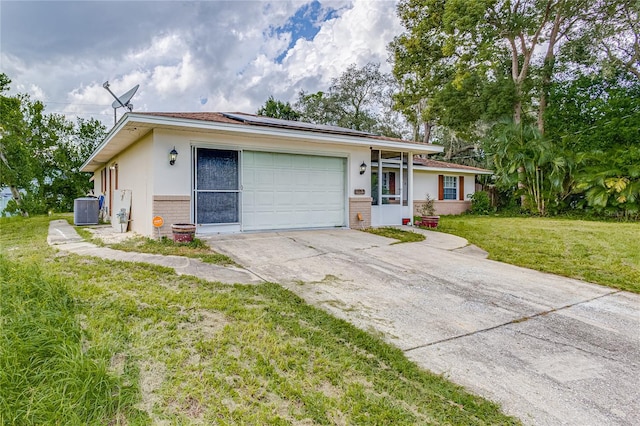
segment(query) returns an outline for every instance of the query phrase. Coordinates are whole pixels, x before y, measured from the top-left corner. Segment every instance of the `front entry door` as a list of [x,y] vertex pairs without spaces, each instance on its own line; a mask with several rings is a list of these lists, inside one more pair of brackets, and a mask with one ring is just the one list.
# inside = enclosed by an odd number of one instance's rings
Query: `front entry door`
[[239,187],[239,151],[196,148],[194,150],[194,202],[195,222],[198,227],[198,232],[210,232],[233,231],[239,229],[240,218],[239,205],[240,192]]

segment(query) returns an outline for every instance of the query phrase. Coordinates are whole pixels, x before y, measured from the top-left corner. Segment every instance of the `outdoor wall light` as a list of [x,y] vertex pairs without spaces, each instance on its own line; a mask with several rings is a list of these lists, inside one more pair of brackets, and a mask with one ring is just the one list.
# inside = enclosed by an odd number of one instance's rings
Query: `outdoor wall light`
[[360,166],[359,171],[360,171],[360,175],[364,174],[366,171],[367,166],[364,161]]
[[169,156],[169,163],[170,165],[174,165],[178,155],[178,153],[175,148],[175,145],[174,148],[170,151]]

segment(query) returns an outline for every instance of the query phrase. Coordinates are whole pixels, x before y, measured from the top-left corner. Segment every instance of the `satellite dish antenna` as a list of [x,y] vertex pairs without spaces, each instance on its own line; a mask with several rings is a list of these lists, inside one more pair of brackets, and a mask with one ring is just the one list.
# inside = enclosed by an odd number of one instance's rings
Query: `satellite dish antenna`
[[107,90],[116,100],[112,103],[112,107],[114,110],[114,126],[117,122],[116,111],[119,107],[127,108],[131,113],[133,110],[133,104],[130,103],[130,101],[140,86],[138,84],[124,94],[122,96],[118,97],[110,90],[110,86],[108,80],[103,84],[103,88]]

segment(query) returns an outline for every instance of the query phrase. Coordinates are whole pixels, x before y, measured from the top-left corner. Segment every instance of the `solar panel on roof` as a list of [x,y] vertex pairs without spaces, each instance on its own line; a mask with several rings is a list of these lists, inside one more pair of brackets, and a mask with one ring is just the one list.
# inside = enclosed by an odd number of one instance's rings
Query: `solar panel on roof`
[[263,116],[255,116],[236,113],[221,113],[226,117],[243,122],[247,124],[293,129],[314,131],[318,132],[362,136],[375,136],[374,134],[335,126],[316,124],[290,120],[286,120]]

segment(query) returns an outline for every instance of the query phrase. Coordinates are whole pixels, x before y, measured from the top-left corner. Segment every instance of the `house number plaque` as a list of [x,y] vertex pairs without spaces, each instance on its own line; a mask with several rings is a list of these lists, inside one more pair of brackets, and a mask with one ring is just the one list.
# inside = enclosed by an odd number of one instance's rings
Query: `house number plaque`
[[365,195],[365,189],[354,189],[354,195]]

